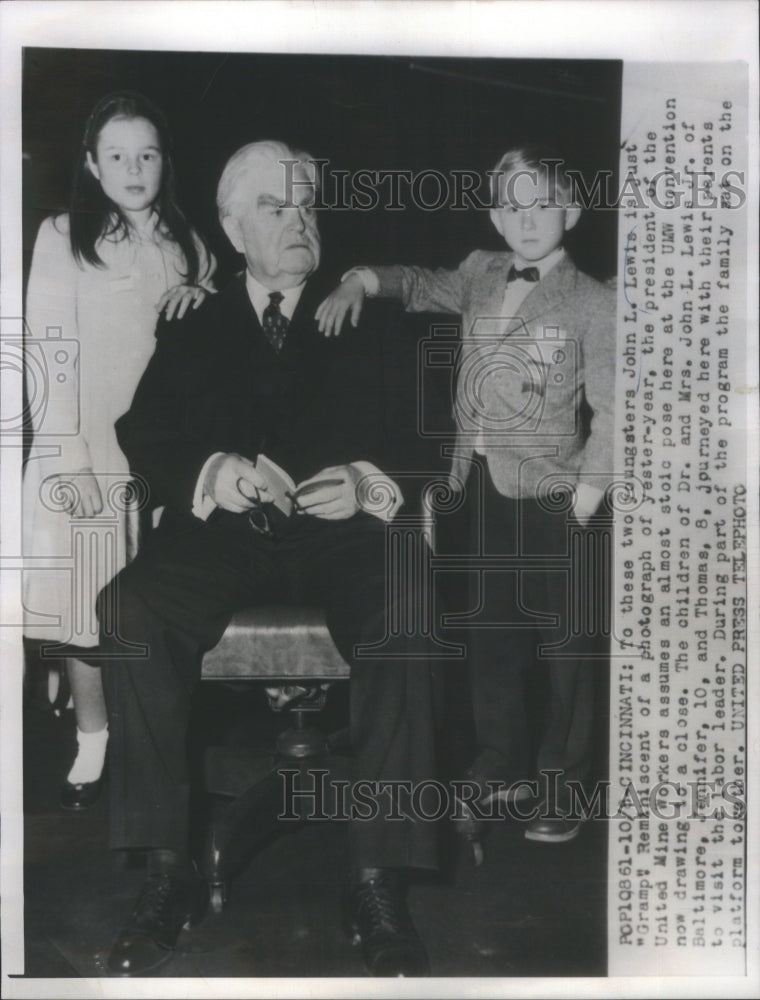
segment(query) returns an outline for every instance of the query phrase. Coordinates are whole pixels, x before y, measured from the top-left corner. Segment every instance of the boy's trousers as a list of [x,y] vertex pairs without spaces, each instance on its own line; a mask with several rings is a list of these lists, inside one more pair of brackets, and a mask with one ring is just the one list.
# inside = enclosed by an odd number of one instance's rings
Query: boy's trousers
[[[571,493],[560,487],[551,498],[517,500],[498,494],[483,460],[475,462],[467,486],[474,573],[469,573],[471,621],[466,633],[476,735],[483,760],[499,762],[499,776],[513,780],[536,776],[529,748],[538,742],[537,771],[561,771],[548,785],[557,789],[557,802],[566,800],[565,781],[586,779],[591,765],[595,671],[608,669],[612,535],[611,518],[595,515],[588,526],[581,526],[570,510]],[[546,716],[538,740],[530,733],[525,696],[529,671],[544,668],[548,674],[549,694]]]

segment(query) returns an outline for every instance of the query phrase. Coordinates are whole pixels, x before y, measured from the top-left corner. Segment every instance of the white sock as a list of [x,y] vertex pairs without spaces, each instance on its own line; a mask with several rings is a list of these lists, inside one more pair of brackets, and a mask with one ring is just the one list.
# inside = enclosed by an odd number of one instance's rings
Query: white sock
[[108,726],[106,725],[101,731],[89,733],[77,729],[78,752],[73,765],[67,777],[68,782],[74,785],[96,781],[102,774],[108,738]]
[[60,675],[58,671],[54,669],[49,669],[47,677],[48,699],[51,705],[54,704],[57,698],[60,684]]

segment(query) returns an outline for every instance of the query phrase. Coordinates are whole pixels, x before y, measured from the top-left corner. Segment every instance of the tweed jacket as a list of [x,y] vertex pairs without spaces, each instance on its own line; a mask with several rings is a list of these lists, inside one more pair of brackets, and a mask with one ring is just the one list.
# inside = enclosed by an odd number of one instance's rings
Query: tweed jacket
[[579,271],[566,253],[522,301],[517,317],[501,316],[507,276],[514,255],[508,252],[474,251],[455,270],[431,270],[410,266],[390,269],[375,267],[381,288],[388,287],[400,272],[403,302],[406,310],[454,313],[462,315],[462,342],[454,375],[454,413],[457,431],[451,470],[454,487],[464,485],[475,448],[485,454],[492,480],[501,494],[514,498],[546,496],[563,486],[573,488],[579,480],[604,491],[613,479],[614,385],[616,362],[616,297],[614,291]]

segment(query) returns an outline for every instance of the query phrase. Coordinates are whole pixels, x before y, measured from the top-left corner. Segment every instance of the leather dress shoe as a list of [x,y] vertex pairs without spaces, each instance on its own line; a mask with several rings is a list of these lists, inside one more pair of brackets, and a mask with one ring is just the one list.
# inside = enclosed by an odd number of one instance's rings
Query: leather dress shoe
[[579,819],[560,815],[546,817],[538,816],[528,824],[524,834],[525,838],[529,840],[547,843],[561,843],[571,841],[579,835],[581,823]]
[[372,875],[349,884],[344,895],[344,923],[354,945],[361,944],[364,963],[370,975],[384,977],[425,976],[429,974],[428,959],[408,912],[398,872],[388,869],[371,869]]
[[208,888],[204,879],[194,870],[180,874],[163,872],[148,874],[134,909],[118,936],[108,957],[107,967],[109,974],[126,976],[137,975],[155,968],[171,956],[181,930],[202,919],[208,902]]
[[79,811],[87,809],[94,805],[100,794],[103,782],[103,774],[99,778],[91,782],[73,784],[66,780],[61,788],[60,799],[60,805],[64,810]]
[[465,772],[463,780],[469,787],[463,787],[456,793],[456,808],[452,821],[455,832],[466,840],[476,840],[483,831],[483,819],[494,819],[514,815],[510,810],[517,803],[532,799],[537,791],[537,784],[522,779],[518,780],[508,776],[504,770],[481,768],[477,762]]
[[511,804],[533,798],[537,794],[538,784],[524,779],[517,779],[500,774],[481,772],[474,765],[464,774],[464,780],[478,786],[480,792],[475,800],[482,807],[490,807],[495,801],[500,801],[505,804]]

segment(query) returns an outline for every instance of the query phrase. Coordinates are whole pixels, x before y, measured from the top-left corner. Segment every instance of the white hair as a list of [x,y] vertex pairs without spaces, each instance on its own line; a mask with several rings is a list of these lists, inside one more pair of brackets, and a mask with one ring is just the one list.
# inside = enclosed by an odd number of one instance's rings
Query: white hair
[[[245,145],[234,153],[226,163],[217,187],[217,204],[220,221],[234,213],[235,198],[244,177],[255,171],[262,160],[270,162],[297,162],[303,164],[314,164],[313,157],[305,151],[292,149],[282,142],[275,140],[263,140]],[[318,188],[318,171],[315,171],[315,182]]]

